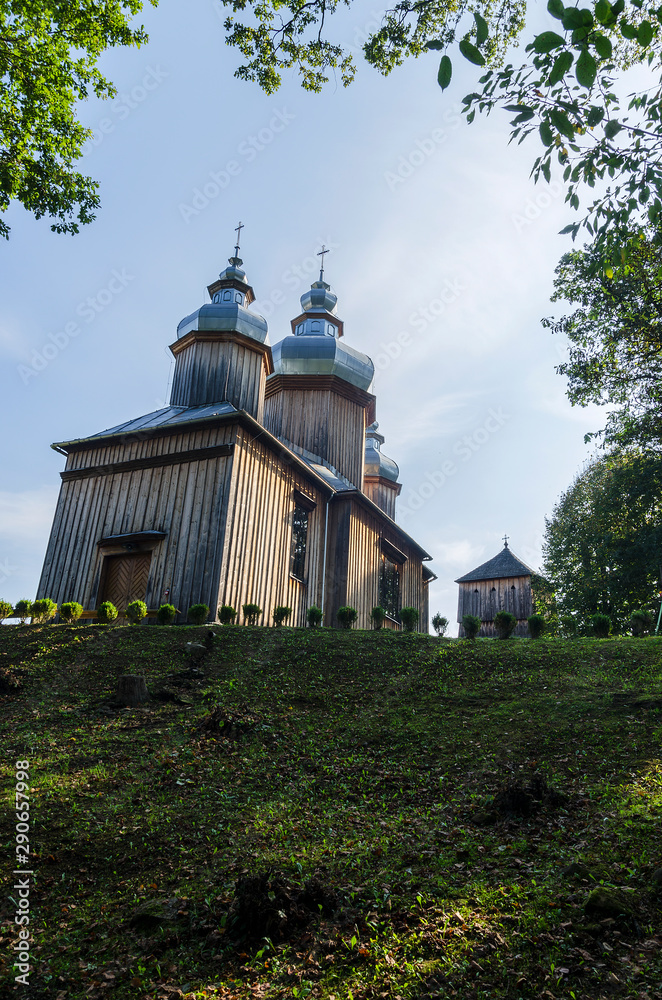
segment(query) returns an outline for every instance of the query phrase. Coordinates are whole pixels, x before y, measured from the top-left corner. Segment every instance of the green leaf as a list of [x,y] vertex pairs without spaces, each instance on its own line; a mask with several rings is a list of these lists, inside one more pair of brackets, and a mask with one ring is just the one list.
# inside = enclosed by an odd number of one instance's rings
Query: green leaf
[[555,108],[550,111],[550,118],[557,131],[569,138],[574,138],[575,134],[575,130],[568,117],[565,113]]
[[586,118],[586,123],[588,127],[595,127],[604,118],[605,112],[605,108],[598,106],[592,106],[590,109]]
[[467,60],[476,65],[482,66],[485,65],[485,59],[479,51],[467,38],[463,38],[458,45],[461,53]]
[[611,119],[605,126],[605,133],[606,137],[610,139],[614,137],[622,128],[621,124],[616,120]]
[[654,36],[654,31],[650,21],[646,20],[639,25],[637,32],[637,42],[643,47],[648,47],[650,44]]
[[538,53],[547,53],[560,46],[565,44],[565,39],[558,34],[552,31],[546,31],[541,34],[536,36],[533,43],[534,50]]
[[594,42],[596,50],[602,59],[608,59],[612,56],[613,48],[610,39],[603,35],[596,35]]
[[598,0],[595,6],[595,16],[598,21],[603,24],[610,20],[613,15],[611,5],[607,0]]
[[574,57],[572,51],[566,50],[557,57],[554,63],[549,77],[547,82],[549,86],[553,86],[562,80],[573,64]]
[[425,47],[429,50],[443,50],[445,47],[445,43],[439,40],[435,39],[431,39],[425,43]]
[[452,64],[451,60],[447,55],[443,55],[440,61],[437,80],[440,87],[443,91],[449,86],[452,76]]
[[636,27],[628,23],[625,18],[622,18],[619,24],[621,35],[625,38],[629,40],[634,40],[637,36],[637,31]]
[[594,58],[587,48],[583,48],[578,59],[576,67],[576,76],[579,84],[587,88],[591,88],[596,78],[597,70],[597,65]]
[[548,122],[542,121],[539,127],[539,131],[542,142],[547,147],[551,146],[554,141],[554,134]]
[[484,18],[478,13],[474,11],[474,17],[476,24],[476,32],[477,30],[476,39],[477,45],[480,46],[487,40],[489,33],[488,25]]
[[570,8],[566,8],[562,22],[563,26],[566,30],[571,30],[591,27],[593,23],[593,17],[590,11],[586,9]]
[[563,18],[565,10],[562,0],[548,0],[547,9],[550,14],[555,18],[560,20]]

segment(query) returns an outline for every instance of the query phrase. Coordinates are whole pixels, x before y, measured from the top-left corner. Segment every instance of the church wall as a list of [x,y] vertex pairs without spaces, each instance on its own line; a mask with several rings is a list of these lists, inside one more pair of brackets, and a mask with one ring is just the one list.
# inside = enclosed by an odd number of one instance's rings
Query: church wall
[[396,502],[399,491],[394,484],[386,485],[381,479],[370,477],[364,477],[363,492],[390,517],[395,521],[396,515]]
[[[257,603],[263,611],[259,624],[273,624],[273,610],[278,604],[293,608],[288,624],[300,627],[305,626],[307,608],[321,603],[322,564],[326,495],[313,486],[304,474],[246,431],[240,429],[235,452],[235,463],[229,503],[232,513],[225,542],[221,574],[219,603],[232,605],[240,613],[244,603]],[[294,490],[299,490],[317,505],[309,512],[306,554],[305,581],[300,581],[290,574],[292,531],[292,516],[295,504]]]
[[320,457],[358,488],[362,486],[366,419],[365,404],[348,398],[332,390],[286,388],[267,396],[265,404],[265,426],[277,437]]
[[[478,581],[471,581],[459,584],[458,619],[459,624],[465,614],[476,615],[484,624],[479,635],[491,636],[496,634],[492,623],[497,612],[503,610],[511,612],[518,620],[517,634],[528,634],[527,619],[532,613],[531,577],[509,577],[494,580]],[[460,624],[460,635],[465,634]]]
[[[127,550],[122,546],[100,548],[97,543],[108,536],[145,531],[163,531],[167,537],[150,546],[152,554],[145,600],[151,609],[163,603],[173,603],[184,613],[192,603],[205,602],[215,610],[226,514],[233,458],[231,452],[189,461],[166,462],[168,456],[209,448],[229,451],[236,429],[232,424],[218,427],[125,443],[113,443],[69,454],[38,593],[59,603],[76,599],[88,610],[97,607],[105,557]],[[115,463],[142,460],[157,462],[160,456],[165,462],[113,473]]]
[[175,343],[176,362],[169,405],[195,406],[227,400],[237,408],[244,410],[261,422],[263,418],[266,373],[264,347],[256,345],[257,350],[228,337],[196,334],[197,339],[180,351]]

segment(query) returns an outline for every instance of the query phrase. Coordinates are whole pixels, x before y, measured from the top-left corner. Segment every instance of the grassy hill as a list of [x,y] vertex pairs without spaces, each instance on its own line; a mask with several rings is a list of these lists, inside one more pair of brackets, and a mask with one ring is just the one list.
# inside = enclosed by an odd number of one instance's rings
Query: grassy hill
[[[398,634],[234,627],[219,629],[209,651],[191,671],[184,643],[205,638],[205,628],[31,626],[0,629],[0,721],[4,768],[2,822],[3,857],[15,858],[14,761],[29,760],[32,965],[29,988],[13,982],[16,891],[3,893],[1,993],[31,998],[239,998],[306,997],[339,1000],[434,998],[658,998],[662,996],[662,640],[548,641],[456,641]],[[119,673],[145,673],[152,700],[131,710],[109,703]]]

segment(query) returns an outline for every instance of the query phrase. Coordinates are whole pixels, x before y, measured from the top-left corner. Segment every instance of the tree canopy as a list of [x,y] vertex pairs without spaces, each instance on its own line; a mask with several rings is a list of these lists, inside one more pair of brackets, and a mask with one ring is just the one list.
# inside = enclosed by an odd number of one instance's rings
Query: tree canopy
[[599,612],[609,615],[616,631],[626,630],[630,616],[636,609],[657,610],[657,587],[662,559],[662,456],[628,452],[616,452],[593,461],[561,497],[546,525],[542,574],[554,585],[560,615],[570,615],[583,627],[591,615]]
[[[148,39],[142,27],[131,27],[129,19],[143,8],[142,0],[76,0],[75,4],[51,0],[0,0],[0,214],[6,211],[12,199],[18,201],[38,218],[47,215],[54,219],[53,231],[77,233],[80,225],[90,222],[99,203],[98,184],[75,169],[75,162],[82,154],[83,145],[90,133],[77,119],[76,104],[92,93],[101,98],[115,96],[115,87],[97,70],[98,57],[108,47],[141,45]],[[9,237],[9,226],[0,216],[0,236]]]
[[589,247],[568,253],[562,258],[556,272],[554,301],[564,300],[576,306],[573,312],[557,321],[543,320],[553,332],[568,337],[570,348],[568,361],[556,369],[568,378],[567,393],[571,403],[584,406],[590,403],[611,406],[605,429],[600,432],[607,446],[634,444],[644,449],[662,452],[662,233],[650,226],[646,230],[629,235],[630,252],[625,262],[605,267],[603,259],[610,257],[616,238],[595,240]]

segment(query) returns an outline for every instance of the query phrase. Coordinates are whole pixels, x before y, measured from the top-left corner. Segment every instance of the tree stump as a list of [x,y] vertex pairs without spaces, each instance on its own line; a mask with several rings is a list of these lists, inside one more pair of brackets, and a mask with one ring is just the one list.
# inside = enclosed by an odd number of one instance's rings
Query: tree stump
[[149,697],[144,676],[140,675],[132,675],[122,675],[118,678],[117,697],[117,702],[130,707],[136,706],[147,701]]

